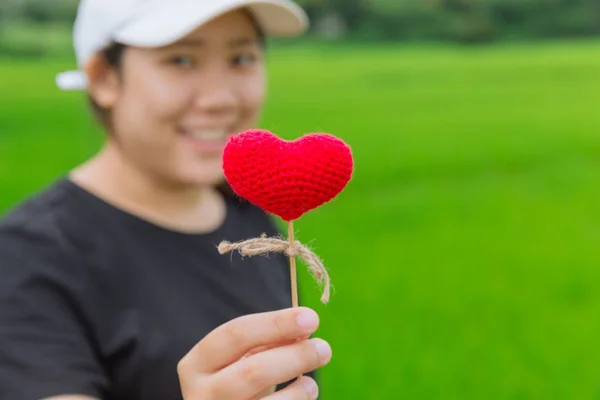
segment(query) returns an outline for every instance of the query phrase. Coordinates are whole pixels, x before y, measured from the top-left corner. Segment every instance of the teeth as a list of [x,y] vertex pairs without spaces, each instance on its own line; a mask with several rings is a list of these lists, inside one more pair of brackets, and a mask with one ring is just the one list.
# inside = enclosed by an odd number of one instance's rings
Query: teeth
[[187,135],[196,139],[201,140],[221,140],[225,138],[225,133],[221,131],[195,131],[193,132],[188,132]]

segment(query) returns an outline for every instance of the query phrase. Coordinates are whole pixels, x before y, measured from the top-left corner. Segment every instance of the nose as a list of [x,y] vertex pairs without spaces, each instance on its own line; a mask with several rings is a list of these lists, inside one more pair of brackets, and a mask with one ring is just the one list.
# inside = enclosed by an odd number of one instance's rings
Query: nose
[[206,70],[202,71],[195,89],[194,108],[199,112],[213,116],[225,118],[234,116],[238,105],[238,97],[235,92],[235,86],[232,80],[222,68],[211,68],[211,71]]

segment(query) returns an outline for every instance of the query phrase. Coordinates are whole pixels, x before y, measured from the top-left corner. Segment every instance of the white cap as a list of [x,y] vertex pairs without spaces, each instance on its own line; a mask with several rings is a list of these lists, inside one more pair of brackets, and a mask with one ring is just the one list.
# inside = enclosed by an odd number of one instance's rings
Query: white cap
[[264,33],[269,36],[297,36],[305,32],[309,25],[308,17],[302,9],[291,0],[80,0],[73,33],[75,53],[79,70],[60,73],[56,79],[57,85],[64,90],[79,90],[87,88],[87,80],[83,69],[95,53],[102,50],[114,41],[127,45],[141,47],[158,47],[170,44],[182,38],[201,25],[222,14],[241,7],[247,8],[253,14]]

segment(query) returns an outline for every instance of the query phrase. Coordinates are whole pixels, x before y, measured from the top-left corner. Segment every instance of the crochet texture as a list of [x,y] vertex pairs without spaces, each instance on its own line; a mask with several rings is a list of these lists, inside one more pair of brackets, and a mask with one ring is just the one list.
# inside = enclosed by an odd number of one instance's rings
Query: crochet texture
[[350,147],[340,139],[332,135],[324,133],[311,133],[293,141],[286,141],[266,130],[248,130],[230,138],[223,154],[223,167],[226,179],[236,194],[267,212],[278,216],[285,221],[291,221],[335,198],[345,187],[351,179],[353,171],[353,160]]

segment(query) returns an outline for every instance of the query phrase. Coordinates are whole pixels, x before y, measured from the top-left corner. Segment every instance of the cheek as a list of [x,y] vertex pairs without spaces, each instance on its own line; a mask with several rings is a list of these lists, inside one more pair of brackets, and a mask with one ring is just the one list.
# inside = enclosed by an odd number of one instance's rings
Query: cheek
[[171,122],[185,111],[189,104],[192,96],[192,91],[189,84],[187,85],[167,79],[156,71],[140,71],[136,74],[130,74],[123,92],[124,108],[131,111],[132,117],[135,116],[141,124],[157,126],[164,122]]
[[265,98],[266,90],[264,76],[251,78],[239,84],[240,101],[242,118],[246,119],[253,119],[257,118],[261,111]]

